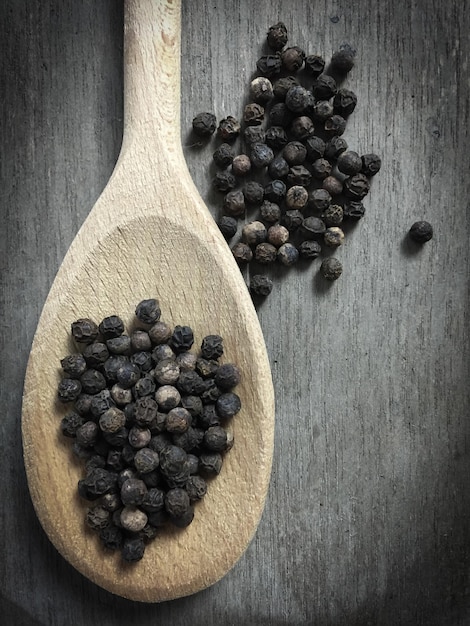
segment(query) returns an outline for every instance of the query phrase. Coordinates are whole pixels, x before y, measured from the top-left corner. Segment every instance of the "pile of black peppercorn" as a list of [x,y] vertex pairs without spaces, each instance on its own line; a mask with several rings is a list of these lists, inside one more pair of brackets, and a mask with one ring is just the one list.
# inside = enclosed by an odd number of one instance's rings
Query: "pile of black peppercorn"
[[[357,221],[365,214],[363,200],[369,192],[371,179],[381,168],[381,158],[375,154],[359,154],[350,148],[343,137],[348,118],[357,106],[357,94],[341,85],[354,65],[355,52],[347,45],[334,53],[328,66],[322,56],[308,53],[298,46],[287,46],[288,34],[284,24],[280,22],[268,28],[267,43],[271,52],[257,60],[257,76],[250,82],[249,101],[245,106],[241,123],[230,115],[218,122],[212,113],[201,113],[193,119],[193,131],[201,137],[210,137],[215,133],[222,142],[213,153],[213,160],[218,169],[213,180],[213,187],[224,194],[218,225],[225,238],[229,241],[236,261],[242,267],[253,261],[262,269],[277,261],[289,268],[302,259],[311,260],[324,256],[320,271],[327,280],[336,280],[342,273],[342,263],[330,254],[344,242],[343,223]],[[263,269],[251,275],[250,288],[253,294],[267,296],[273,288],[272,280]],[[256,219],[250,219],[239,232],[239,220],[247,220],[247,212],[257,211]],[[244,148],[238,155],[233,145],[239,137]]]
[[171,327],[162,320],[158,300],[150,299],[141,302],[136,308],[137,328],[126,335],[123,321],[116,315],[107,316],[99,325],[87,318],[75,321],[70,329],[79,352],[61,359],[62,377],[58,387],[58,400],[74,405],[61,421],[61,431],[64,436],[73,439],[73,453],[85,463],[85,474],[78,484],[79,496],[93,503],[86,515],[87,525],[95,530],[106,548],[120,551],[124,561],[133,562],[142,559],[147,543],[158,535],[160,528],[168,522],[180,528],[188,526],[193,520],[195,503],[203,498],[207,489],[207,480],[220,473],[224,454],[233,446],[233,436],[226,425],[241,408],[240,397],[233,391],[241,379],[237,365],[220,361],[224,351],[222,338],[217,334],[204,337],[198,354],[191,352],[194,342],[193,330],[187,326]]

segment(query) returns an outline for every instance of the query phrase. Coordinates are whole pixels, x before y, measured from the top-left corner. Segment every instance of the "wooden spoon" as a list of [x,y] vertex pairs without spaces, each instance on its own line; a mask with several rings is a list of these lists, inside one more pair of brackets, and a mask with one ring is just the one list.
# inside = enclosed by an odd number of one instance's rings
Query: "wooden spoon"
[[[27,368],[23,402],[22,429],[25,463],[32,500],[43,528],[60,553],[85,576],[111,592],[138,601],[156,602],[191,594],[216,582],[236,563],[250,542],[261,516],[269,482],[273,448],[274,402],[269,364],[259,323],[243,280],[230,251],[198,193],[187,170],[180,143],[180,0],[125,0],[125,119],[122,149],[112,177],[73,242],[54,281],[39,322]],[[95,533],[86,530],[84,518],[88,505],[77,496],[77,481],[82,477],[83,467],[73,461],[70,445],[60,433],[60,419],[66,411],[56,400],[61,358],[73,350],[69,339],[71,321],[88,316],[98,322],[107,315],[119,314],[128,325],[133,318],[136,303],[148,297],[158,297],[163,311],[162,319],[170,323],[191,325],[198,343],[206,333],[224,336],[225,360],[238,363],[244,378],[237,389],[244,407],[233,420],[235,446],[227,455],[220,475],[210,483],[206,499],[197,505],[194,522],[187,529],[164,532],[148,546],[143,559],[133,566],[123,565],[119,554],[103,552]]]

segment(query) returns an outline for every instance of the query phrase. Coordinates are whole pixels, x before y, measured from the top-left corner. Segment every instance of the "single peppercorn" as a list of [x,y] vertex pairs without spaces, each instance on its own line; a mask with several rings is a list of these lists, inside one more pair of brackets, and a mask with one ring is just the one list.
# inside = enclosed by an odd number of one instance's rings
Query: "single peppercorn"
[[232,147],[227,143],[222,143],[215,151],[213,154],[213,159],[215,164],[220,167],[226,167],[231,164],[233,160],[235,155]]
[[330,101],[326,100],[321,100],[316,102],[312,108],[312,118],[317,122],[324,122],[331,117],[334,113],[333,106]]
[[259,183],[255,181],[250,181],[245,184],[243,188],[243,195],[246,202],[247,203],[254,206],[259,205],[263,202],[264,194],[264,187]]
[[326,230],[325,224],[319,217],[309,216],[303,220],[300,229],[301,234],[304,239],[313,239],[320,236],[323,236]]
[[315,131],[314,125],[312,119],[305,115],[294,118],[291,127],[291,133],[293,137],[297,140],[304,140],[313,135]]
[[226,192],[232,189],[236,186],[236,179],[234,175],[230,172],[226,171],[216,172],[212,182],[214,188],[218,191],[222,192]]
[[81,393],[75,401],[74,406],[74,410],[81,415],[86,415],[91,409],[92,402],[96,396],[93,396],[85,393]]
[[[252,293],[258,296],[266,297],[270,294],[273,288],[273,283],[272,279],[265,275],[257,274],[252,276],[251,276],[249,288]],[[219,401],[222,396],[221,395],[217,401]]]
[[312,93],[305,88],[299,85],[291,87],[288,91],[285,98],[285,103],[288,109],[294,113],[302,113],[308,109],[313,103],[313,98]]
[[190,352],[186,351],[178,354],[176,358],[176,361],[180,367],[180,371],[190,370],[194,370],[195,368],[197,356]]
[[242,230],[242,241],[250,246],[255,246],[265,241],[267,234],[266,228],[262,222],[258,221],[254,221],[245,225]]
[[272,126],[267,129],[265,137],[266,144],[275,150],[279,150],[283,148],[288,142],[288,138],[287,134],[285,130],[282,126]]
[[159,458],[158,453],[147,447],[145,447],[138,450],[135,455],[134,460],[134,464],[137,471],[141,474],[147,474],[155,470],[158,466],[159,462]]
[[79,378],[83,374],[86,369],[87,365],[84,356],[81,354],[73,354],[63,358],[60,362],[63,372],[70,378]]
[[207,112],[203,112],[198,114],[193,118],[192,123],[192,127],[195,134],[201,137],[209,137],[215,132],[217,123],[216,120],[216,116],[212,113]]
[[278,222],[281,218],[281,210],[278,204],[265,200],[262,204],[260,208],[260,215],[262,219],[266,222],[271,223]]
[[189,350],[192,346],[194,342],[194,335],[192,330],[189,326],[181,325],[177,325],[174,329],[171,339],[171,346],[175,353]]
[[259,126],[247,126],[243,132],[245,141],[248,148],[249,148],[256,143],[265,143],[265,131],[263,127]]
[[262,143],[256,143],[251,146],[251,151],[250,158],[252,163],[254,167],[261,168],[268,166],[271,161],[273,160],[274,156],[273,150],[266,144]]
[[223,354],[223,340],[220,335],[212,334],[204,337],[201,344],[201,354],[203,358],[208,359],[216,359],[220,358]]
[[251,161],[248,155],[244,154],[239,155],[235,156],[232,162],[232,171],[234,175],[239,177],[247,175],[251,169]]
[[93,421],[87,421],[78,428],[76,432],[76,439],[79,444],[84,447],[92,447],[96,443],[99,432],[99,428],[97,424]]
[[279,154],[272,160],[268,167],[268,172],[269,176],[273,179],[283,179],[288,175],[290,167],[286,160]]
[[250,84],[250,93],[253,101],[258,103],[265,104],[270,101],[273,97],[273,86],[271,82],[268,78],[264,77],[256,77]]
[[116,337],[120,336],[124,331],[124,323],[120,317],[116,315],[111,315],[103,319],[99,325],[99,330],[102,336],[107,340]]
[[359,173],[347,178],[344,182],[344,191],[346,196],[355,200],[361,200],[368,194],[370,187],[369,181],[365,175],[361,173]]
[[300,257],[307,259],[314,259],[318,257],[321,253],[321,246],[318,241],[310,240],[306,240],[301,242],[298,249]]
[[295,185],[290,187],[286,195],[286,204],[289,209],[296,209],[302,211],[306,206],[308,201],[309,195],[307,189],[303,186]]
[[102,414],[99,419],[99,425],[102,431],[108,433],[114,433],[118,432],[121,428],[125,426],[126,418],[124,412],[116,407],[111,407]]
[[250,262],[253,258],[253,253],[250,247],[246,243],[242,242],[237,242],[232,248],[232,253],[238,265],[243,265]]
[[325,151],[326,144],[321,138],[316,136],[313,136],[308,138],[305,142],[306,151],[306,155],[309,161],[312,162],[316,161],[318,159],[323,158]]
[[277,24],[270,26],[267,35],[267,41],[268,45],[272,50],[276,51],[280,51],[286,45],[288,38],[287,28],[283,22],[278,22]]
[[156,364],[154,369],[154,373],[153,375],[156,381],[161,385],[170,385],[176,383],[179,377],[180,373],[180,368],[178,364],[175,359],[163,359]]
[[225,363],[227,364],[220,365],[216,371],[215,376],[215,382],[220,389],[225,391],[229,391],[238,385],[240,381],[241,377],[240,371],[238,367],[234,364],[230,363]]
[[305,59],[305,71],[310,75],[316,78],[324,71],[325,65],[325,60],[321,56],[317,55],[308,55]]
[[325,158],[320,158],[313,162],[311,168],[312,176],[320,180],[324,180],[326,178],[331,175],[332,167],[331,163]]
[[312,89],[315,100],[328,100],[336,95],[337,89],[337,85],[335,79],[331,76],[327,74],[323,73],[317,77]]
[[343,212],[344,218],[348,218],[357,220],[363,217],[365,213],[365,207],[361,201],[348,200],[344,203],[343,208]]
[[201,472],[209,476],[214,476],[219,474],[221,470],[223,464],[223,460],[221,454],[217,452],[209,452],[207,453],[202,453],[200,456],[200,468]]
[[153,345],[148,332],[140,329],[138,329],[133,331],[130,337],[131,342],[131,346],[134,351],[149,351]]
[[76,411],[71,411],[62,418],[61,423],[61,431],[63,435],[67,437],[74,438],[79,427],[85,423],[85,418]]
[[358,153],[352,150],[348,150],[340,154],[337,161],[337,167],[340,172],[347,175],[352,175],[356,174],[360,172],[362,168],[362,160]]
[[185,485],[185,489],[189,496],[190,502],[195,502],[200,500],[206,495],[207,491],[207,483],[204,478],[198,475],[194,475],[189,477],[187,482]]
[[273,55],[264,55],[258,59],[256,65],[259,72],[264,76],[270,78],[280,73],[282,65],[281,57],[278,53]]
[[288,72],[294,73],[301,69],[304,63],[305,57],[305,52],[301,48],[297,46],[286,48],[281,52],[281,59],[283,68]]
[[80,378],[80,381],[83,392],[93,395],[97,393],[106,388],[106,380],[102,373],[95,369],[87,369],[84,373]]
[[322,186],[331,196],[335,196],[341,194],[343,190],[343,183],[339,179],[331,175],[327,177],[322,181]]
[[289,165],[300,165],[304,163],[307,155],[307,150],[305,146],[301,142],[297,141],[290,141],[284,148],[282,153],[283,157]]
[[337,280],[341,275],[343,270],[342,265],[340,261],[334,257],[329,257],[323,260],[321,265],[320,270],[324,278],[330,281]]
[[380,170],[381,166],[381,160],[379,156],[375,154],[366,154],[361,157],[362,163],[362,167],[361,172],[368,177],[374,176]]
[[206,449],[216,452],[221,452],[225,449],[227,441],[227,434],[224,428],[220,426],[213,426],[208,429],[204,434],[203,443]]
[[430,240],[433,236],[433,227],[429,222],[425,221],[416,221],[411,227],[409,231],[409,237],[414,241],[421,244],[425,243]]
[[290,232],[296,231],[301,224],[304,218],[302,212],[296,209],[291,210],[287,210],[283,216],[283,223]]
[[263,123],[265,111],[264,108],[261,104],[257,103],[248,103],[244,109],[243,120],[246,125],[258,125]]
[[225,239],[231,239],[236,234],[238,227],[237,221],[234,217],[228,216],[221,216],[217,222],[217,224],[221,232]]
[[129,336],[125,334],[106,340],[106,346],[110,354],[126,355],[130,354],[132,346],[131,345],[131,340]]
[[143,538],[139,537],[132,537],[124,540],[121,552],[122,559],[127,562],[136,562],[142,559],[145,551],[145,543]]
[[343,138],[338,136],[334,136],[327,142],[325,146],[324,157],[331,161],[336,161],[340,154],[347,150],[348,146],[346,142]]
[[291,266],[297,262],[299,257],[299,253],[296,247],[291,243],[287,242],[280,246],[277,252],[277,258],[283,265],[287,266]]
[[86,518],[87,525],[94,530],[99,530],[108,526],[110,521],[110,512],[106,510],[103,506],[97,505],[88,510]]
[[153,421],[157,417],[158,407],[156,400],[149,396],[145,396],[136,400],[134,408],[134,418],[136,422],[139,426],[148,427]]
[[[138,368],[140,375],[147,373],[152,369],[152,363],[153,365],[152,356],[149,352],[143,351],[139,351],[141,352],[136,352],[130,356],[130,363]],[[119,381],[119,375],[118,378]]]
[[192,421],[191,414],[185,408],[181,407],[176,407],[169,411],[166,417],[165,426],[167,432],[172,433],[180,434],[186,432],[191,425]]
[[268,264],[274,262],[276,259],[277,254],[277,250],[271,243],[264,242],[257,245],[254,252],[254,257],[256,261],[262,264]]
[[327,227],[337,226],[342,223],[343,219],[343,209],[340,205],[330,204],[322,213],[321,217]]
[[333,104],[334,112],[340,115],[345,118],[352,114],[356,107],[357,103],[357,95],[349,89],[343,88],[339,88],[333,100]]
[[82,385],[80,381],[76,379],[63,378],[59,383],[57,395],[59,400],[64,403],[73,402],[78,398],[81,393],[82,389]]
[[[146,485],[142,480],[131,476],[122,481],[120,492],[120,497],[123,505],[128,506],[138,506],[143,503],[148,492]],[[123,475],[122,478],[129,475],[128,473]],[[128,470],[124,470],[124,472],[128,472]]]
[[220,138],[224,141],[231,141],[235,140],[238,136],[240,132],[240,124],[237,119],[230,115],[220,121],[217,129],[217,133]]
[[168,491],[165,496],[165,509],[170,516],[177,518],[183,516],[187,512],[190,507],[190,502],[189,497],[187,493],[184,489],[179,488],[175,488]]
[[[151,356],[152,360],[156,363],[164,359],[176,358],[175,352],[173,350],[168,344],[160,344],[155,347],[152,352]],[[173,332],[173,329],[171,329],[170,334],[169,341]]]
[[87,318],[81,318],[71,324],[71,330],[73,338],[77,343],[82,344],[82,343],[87,344],[91,343],[96,340],[99,331],[98,327],[91,319]]
[[293,165],[289,170],[287,178],[287,184],[294,186],[300,186],[307,187],[311,184],[312,176],[308,169],[302,165]]
[[161,315],[161,311],[160,306],[158,300],[153,298],[141,301],[137,306],[135,312],[136,317],[142,322],[146,324],[155,324],[159,320]]
[[244,215],[246,209],[245,204],[245,198],[244,194],[242,190],[232,190],[227,193],[224,198],[223,205],[223,209],[225,213],[232,217],[240,217]]
[[151,439],[151,433],[149,429],[135,425],[130,430],[128,434],[128,441],[131,447],[135,449],[132,455],[132,463],[135,456],[135,450],[144,448],[148,445]]
[[345,46],[333,53],[330,64],[331,69],[341,75],[345,75],[353,68],[354,64],[355,51],[349,46]]
[[332,247],[337,247],[341,245],[344,241],[344,234],[343,230],[338,227],[334,226],[335,227],[330,227],[326,229],[324,236],[324,241],[327,246]]
[[264,189],[264,197],[269,201],[277,203],[280,203],[286,194],[286,186],[284,182],[280,180],[273,180],[266,185]]
[[330,135],[341,136],[345,131],[347,122],[343,117],[337,114],[330,117],[325,121],[324,126],[325,131]]
[[135,364],[130,362],[126,362],[120,367],[117,372],[117,381],[123,389],[128,389],[134,386],[140,377],[140,371],[139,367]]
[[279,224],[275,224],[269,228],[267,234],[267,238],[268,242],[278,248],[287,242],[290,234],[287,228]]

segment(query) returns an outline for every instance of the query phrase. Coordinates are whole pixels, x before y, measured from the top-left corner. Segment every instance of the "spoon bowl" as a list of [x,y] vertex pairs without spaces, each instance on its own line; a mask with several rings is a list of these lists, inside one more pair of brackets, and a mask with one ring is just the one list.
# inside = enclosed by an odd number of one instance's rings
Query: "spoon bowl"
[[[60,553],[86,577],[111,592],[133,600],[157,602],[188,595],[214,584],[238,561],[252,538],[262,513],[269,483],[273,448],[274,404],[270,369],[260,325],[242,277],[230,251],[191,180],[181,149],[179,119],[180,95],[180,0],[125,0],[125,116],[123,145],[113,175],[73,242],[57,274],[41,314],[27,367],[23,401],[22,428],[24,459],[32,501],[43,528]],[[70,340],[70,323],[83,316],[99,321],[108,315],[118,314],[130,328],[136,303],[151,296],[159,299],[165,322],[192,326],[197,344],[207,334],[220,334],[224,339],[224,360],[238,364],[243,376],[237,391],[242,401],[242,410],[232,421],[235,446],[226,456],[220,476],[210,482],[206,498],[196,506],[194,522],[185,529],[167,529],[148,545],[143,560],[133,565],[122,564],[119,554],[104,552],[95,533],[86,529],[84,519],[88,505],[77,495],[77,483],[84,473],[82,465],[74,461],[69,444],[60,433],[60,422],[67,409],[56,401],[61,359],[73,350]]]

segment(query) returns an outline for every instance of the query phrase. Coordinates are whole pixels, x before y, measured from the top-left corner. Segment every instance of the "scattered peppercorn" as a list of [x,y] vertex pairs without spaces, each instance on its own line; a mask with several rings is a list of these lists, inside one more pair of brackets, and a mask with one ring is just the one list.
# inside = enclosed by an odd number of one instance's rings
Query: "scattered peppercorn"
[[333,281],[338,279],[342,273],[342,265],[340,261],[334,257],[329,257],[323,260],[321,265],[320,270],[325,279]]
[[425,221],[416,221],[411,227],[409,231],[409,235],[412,240],[418,243],[422,244],[432,239],[433,235],[433,227],[429,222]]
[[267,35],[267,42],[269,46],[272,50],[277,51],[281,50],[286,44],[288,39],[287,28],[283,22],[279,22],[271,27],[270,26]]
[[273,281],[267,275],[256,274],[251,277],[250,282],[250,290],[253,294],[264,297],[268,296],[271,292],[273,288]]
[[198,114],[193,118],[192,125],[193,130],[195,134],[201,137],[209,137],[215,132],[217,123],[215,115],[212,113],[204,112]]

